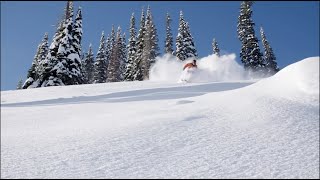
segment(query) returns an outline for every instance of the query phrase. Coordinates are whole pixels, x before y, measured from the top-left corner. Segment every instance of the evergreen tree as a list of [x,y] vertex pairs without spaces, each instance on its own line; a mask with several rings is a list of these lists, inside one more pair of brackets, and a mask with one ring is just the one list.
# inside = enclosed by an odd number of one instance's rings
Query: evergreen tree
[[75,22],[73,28],[73,37],[72,46],[76,54],[77,53],[79,57],[79,60],[82,55],[82,51],[81,42],[83,32],[82,29],[82,14],[81,7],[79,7],[75,20]]
[[107,70],[111,56],[112,51],[112,47],[111,40],[109,34],[107,35],[106,46],[106,51],[105,49],[106,57],[106,68],[105,66],[106,70]]
[[261,26],[260,30],[262,41],[264,48],[264,63],[268,74],[271,75],[272,75],[279,71],[279,67],[277,65],[276,58],[273,52],[273,50],[270,45],[266,38],[263,28]]
[[172,36],[170,24],[172,21],[171,16],[170,18],[169,13],[167,13],[166,18],[166,32],[165,47],[165,53],[167,53],[172,54],[173,52],[173,38]]
[[54,67],[51,72],[54,74],[54,77],[59,79],[58,83],[49,81],[46,85],[47,86],[68,85],[65,83],[71,84],[71,76],[69,73],[68,69],[69,61],[68,56],[73,52],[71,52],[72,34],[72,29],[73,23],[71,17],[69,17],[66,21],[64,25],[63,37],[60,42],[59,47],[57,54],[57,60],[58,62]]
[[19,90],[20,89],[24,89],[22,88],[23,84],[23,80],[21,79],[18,81],[17,88],[15,89]]
[[[76,22],[78,29],[74,32],[73,19],[73,5],[71,1],[68,1],[65,15],[66,19],[61,22],[59,28],[55,35],[48,54],[46,58],[42,64],[43,71],[40,79],[41,83],[41,87],[66,85],[81,84],[83,80],[81,67],[80,52],[76,52],[76,48],[75,44],[79,43],[80,44],[82,32],[81,27],[81,9],[79,8],[78,14],[78,18]],[[74,40],[74,33],[77,38],[77,40]],[[81,45],[77,46],[81,49]]]
[[152,45],[151,49],[152,49],[151,53],[151,57],[150,61],[151,65],[155,63],[155,58],[160,55],[159,51],[160,49],[158,43],[159,39],[158,41],[157,29],[153,20],[153,17],[151,12],[150,5],[148,8],[149,14],[148,12],[150,21],[151,29],[151,45]]
[[79,7],[77,13],[73,27],[73,31],[72,32],[73,38],[71,42],[71,53],[68,58],[71,60],[70,67],[69,65],[69,70],[71,73],[71,74],[73,77],[71,84],[82,84],[84,81],[84,75],[82,69],[81,56],[83,55],[82,52],[81,42],[82,38],[82,33],[83,35],[82,28],[82,14],[81,7]]
[[38,65],[37,70],[38,77],[36,78],[39,78],[41,72],[41,68],[40,66],[41,62],[45,60],[47,55],[48,55],[49,48],[48,43],[48,33],[45,33],[44,37],[42,41],[39,54],[38,63],[39,67]]
[[242,44],[240,55],[241,60],[244,65],[245,69],[246,69],[253,72],[262,71],[264,66],[261,52],[258,44],[258,40],[255,35],[254,26],[255,24],[251,18],[252,14],[251,5],[252,7],[253,2],[251,1],[243,1],[241,4],[240,10],[240,14],[238,18],[238,23],[237,27],[238,37]]
[[185,21],[183,16],[183,12],[181,11],[180,10],[179,26],[178,30],[178,34],[176,38],[176,51],[174,54],[182,61],[186,60],[188,58],[193,57],[197,57],[197,52],[195,48],[195,47],[188,22]]
[[102,32],[99,49],[96,56],[96,61],[94,64],[94,83],[102,83],[106,82],[107,75],[106,74],[106,61],[105,44],[105,39],[104,32]]
[[186,34],[185,38],[186,52],[186,58],[195,57],[199,56],[197,55],[197,51],[194,44],[193,37],[192,37],[190,29],[189,24],[187,21],[185,24],[185,30]]
[[134,79],[134,70],[133,68],[135,59],[136,51],[136,36],[135,19],[134,14],[133,12],[130,21],[130,30],[129,28],[130,33],[130,37],[128,41],[129,41],[127,47],[127,51],[128,51],[127,55],[127,59],[126,68],[124,75],[124,80],[127,81],[133,81]]
[[[107,57],[106,66],[106,72],[107,70],[106,74],[107,76],[106,78],[108,79],[109,72],[108,71],[109,65],[111,61],[115,61],[111,59],[113,59],[117,57],[113,55],[115,54],[114,53],[113,51],[115,50],[116,38],[116,34],[114,29],[114,25],[112,25],[112,29],[110,35],[110,39],[107,39],[106,50],[107,48],[106,53]],[[108,36],[109,38],[109,35]]]
[[107,72],[108,72],[107,78],[107,82],[116,82],[120,81],[120,61],[121,61],[120,57],[121,55],[120,50],[122,46],[121,27],[120,29],[120,25],[118,28],[116,37],[115,42],[112,47],[112,51],[111,58],[109,63]]
[[119,51],[120,66],[119,71],[120,69],[120,81],[124,81],[125,73],[127,65],[128,60],[127,59],[127,54],[126,41],[126,37],[124,32],[123,35],[120,40],[121,45],[119,49],[120,53]]
[[137,80],[142,81],[143,79],[143,77],[141,67],[140,63],[141,65],[142,56],[144,45],[144,39],[143,39],[145,31],[145,19],[144,10],[142,9],[140,24],[140,27],[139,32],[137,38],[136,46],[137,50],[135,58],[133,65],[133,73],[132,71],[133,76],[133,80]]
[[58,44],[56,47],[55,45],[55,53],[57,53],[59,46],[59,44],[60,41],[63,37],[63,32],[65,28],[65,26],[64,25],[69,18],[73,19],[73,1],[67,1],[66,7],[64,8],[64,12],[58,26],[58,28],[53,38],[53,40],[57,42]]
[[27,89],[30,85],[34,83],[37,78],[36,77],[37,75],[36,68],[38,65],[38,61],[40,53],[41,44],[39,44],[35,55],[31,66],[29,70],[28,69],[27,79],[24,83],[22,87],[23,89]]
[[116,44],[116,35],[114,27],[114,25],[112,25],[112,28],[110,38],[110,49],[111,49],[110,53],[112,53],[113,49],[112,51],[114,45]]
[[94,80],[93,76],[94,74],[94,58],[92,49],[92,45],[90,43],[89,48],[89,49],[85,56],[84,60],[83,61],[84,80],[84,83],[87,84],[92,84]]
[[220,50],[218,46],[218,44],[215,38],[214,38],[212,43],[213,53],[214,54],[218,56],[219,58],[220,56]]
[[64,7],[65,14],[64,12],[63,20],[69,19],[70,17],[73,18],[73,1],[67,1],[67,4],[65,8]]
[[38,80],[41,74],[41,63],[45,58],[48,53],[48,33],[45,33],[45,34],[42,41],[38,46],[38,48],[31,67],[28,72],[27,77],[27,79],[22,86],[23,89],[27,89],[29,87],[37,87],[38,85]]
[[[147,15],[145,26],[145,30],[143,40],[144,41],[142,53],[141,58],[140,67],[142,74],[142,79],[139,80],[142,80],[147,79],[150,66],[151,51],[152,47],[151,35],[151,29],[150,18],[149,20]],[[147,14],[148,16],[148,13]]]
[[[49,79],[52,80],[54,80],[60,84],[61,84],[59,80],[56,78],[52,76],[51,71],[55,65],[56,64],[58,63],[57,57],[57,53],[56,48],[59,44],[58,43],[54,38],[49,48],[49,50],[48,54],[45,59],[40,64],[40,74],[39,83],[38,87],[45,87]],[[58,32],[55,33],[58,34]]]
[[67,85],[80,84],[82,83],[81,68],[81,63],[80,58],[78,52],[75,52],[75,50],[73,44],[74,39],[73,38],[73,22],[72,20],[73,14],[70,14],[69,18],[65,21],[63,35],[63,37],[60,42],[59,47],[57,54],[57,58],[58,62],[51,71],[51,74],[52,72],[54,78],[59,81],[50,81],[50,79],[46,85],[47,86],[52,86]]
[[[39,80],[39,84],[35,86],[38,87],[42,87],[46,86],[47,83],[49,78],[58,81],[56,78],[52,77],[51,73],[51,69],[53,69],[53,68],[58,61],[57,58],[57,54],[59,46],[60,40],[62,37],[62,33],[64,29],[63,27],[65,20],[66,19],[62,19],[60,22],[55,34],[54,35],[51,45],[49,47],[48,53],[46,57],[40,64],[39,75],[40,75]],[[69,7],[69,0],[67,3],[67,7]],[[64,13],[67,14],[67,12]],[[66,16],[67,15],[63,16],[66,17]],[[65,8],[68,9],[70,8]]]
[[155,59],[157,55],[157,42],[156,31],[152,18],[151,9],[150,11],[150,6],[148,6],[146,18],[144,31],[143,36],[144,34],[143,39],[144,41],[142,54],[141,59],[140,67],[141,67],[142,76],[143,76],[141,80],[144,80],[149,78],[149,71],[151,66],[155,61]]
[[186,48],[184,42],[185,35],[184,37],[185,31],[184,33],[185,22],[182,11],[180,11],[179,24],[178,30],[178,34],[176,38],[176,50],[174,54],[175,54],[177,58],[183,61],[186,59]]

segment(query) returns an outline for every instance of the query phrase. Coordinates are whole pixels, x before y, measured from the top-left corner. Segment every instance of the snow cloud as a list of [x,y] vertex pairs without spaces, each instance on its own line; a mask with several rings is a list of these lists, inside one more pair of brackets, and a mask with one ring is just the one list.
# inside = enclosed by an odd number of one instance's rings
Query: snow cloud
[[[213,54],[199,59],[197,59],[198,70],[193,74],[191,81],[194,82],[214,82],[229,81],[242,80],[249,79],[247,74],[242,65],[240,65],[235,61],[236,55],[234,54],[229,54],[223,55],[219,57]],[[164,56],[158,57],[155,64],[151,67],[150,72],[150,81],[158,81],[177,82],[181,75],[183,66],[187,63],[192,62],[192,59],[188,59],[183,62],[177,59],[178,58],[169,54],[165,54]]]

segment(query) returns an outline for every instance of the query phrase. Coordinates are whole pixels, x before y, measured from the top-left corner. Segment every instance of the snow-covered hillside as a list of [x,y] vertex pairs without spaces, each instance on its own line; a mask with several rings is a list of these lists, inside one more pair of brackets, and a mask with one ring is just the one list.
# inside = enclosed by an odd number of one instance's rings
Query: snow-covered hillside
[[88,85],[43,88],[14,91],[1,91],[1,178],[319,178],[319,57],[311,57],[288,66],[272,77],[258,81],[209,82],[201,83],[180,84],[173,82],[156,82],[152,81],[111,83]]

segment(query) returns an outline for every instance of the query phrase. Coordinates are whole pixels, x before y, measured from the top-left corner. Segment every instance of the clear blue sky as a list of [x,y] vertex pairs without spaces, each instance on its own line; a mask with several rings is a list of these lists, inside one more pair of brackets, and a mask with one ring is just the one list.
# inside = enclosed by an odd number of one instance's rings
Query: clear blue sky
[[[102,31],[104,30],[106,34],[110,33],[112,24],[119,26],[129,35],[128,31],[131,13],[134,12],[136,16],[136,28],[140,23],[141,8],[150,5],[151,9],[158,32],[160,51],[163,52],[164,41],[165,37],[165,16],[168,11],[173,20],[172,25],[172,32],[175,40],[177,34],[179,11],[182,10],[185,18],[190,24],[191,32],[194,37],[196,48],[200,57],[206,56],[212,53],[211,45],[212,38],[216,38],[220,47],[221,51],[229,53],[236,53],[238,62],[241,63],[239,58],[240,42],[237,37],[237,19],[239,15],[240,1],[232,2],[205,2],[189,1],[185,2],[173,1],[160,2],[162,1],[110,2],[106,1],[104,2],[76,1],[74,3],[76,12],[78,6],[82,6],[83,16],[83,34],[82,47],[85,52],[88,48],[89,43],[93,44],[94,52],[96,53]],[[49,45],[56,29],[53,25],[57,24],[58,20],[61,16],[66,3],[62,2],[47,1],[41,2],[1,2],[1,90],[8,90],[15,89],[20,78],[26,79],[27,72],[30,67],[38,45],[42,39],[45,32],[49,32]],[[313,56],[319,56],[319,2],[316,1],[312,2],[261,2],[257,1],[253,6],[253,20],[256,24],[255,30],[259,40],[260,40],[259,28],[262,24],[267,37],[275,53],[279,67],[282,68],[297,61]]]

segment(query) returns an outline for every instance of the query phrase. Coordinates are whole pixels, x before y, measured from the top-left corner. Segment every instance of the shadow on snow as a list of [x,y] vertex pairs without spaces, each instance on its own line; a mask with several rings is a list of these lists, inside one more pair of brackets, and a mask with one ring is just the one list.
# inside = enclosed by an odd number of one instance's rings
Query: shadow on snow
[[217,92],[222,91],[231,90],[244,87],[253,83],[251,82],[237,82],[239,83],[231,82],[226,83],[211,83],[198,85],[186,86],[175,87],[163,88],[147,89],[141,90],[136,90],[121,92],[117,92],[108,94],[93,96],[82,96],[66,98],[61,98],[46,100],[26,102],[16,103],[1,104],[2,107],[16,107],[35,106],[58,105],[72,104],[87,103],[104,102],[108,103],[127,102],[139,101],[158,100],[164,100],[185,98],[199,96],[212,92]]

